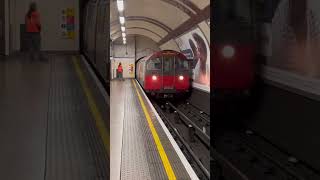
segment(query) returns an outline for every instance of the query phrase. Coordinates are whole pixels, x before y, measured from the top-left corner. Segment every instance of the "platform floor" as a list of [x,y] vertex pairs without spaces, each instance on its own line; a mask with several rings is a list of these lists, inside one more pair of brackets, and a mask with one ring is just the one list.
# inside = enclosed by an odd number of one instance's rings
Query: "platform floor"
[[[171,135],[168,136],[169,132],[165,127],[161,119],[157,117],[152,108],[148,102],[144,93],[140,88],[138,82],[132,79],[127,79],[123,81],[115,80],[111,81],[111,97],[110,101],[111,107],[111,156],[111,179],[122,179],[126,180],[137,179],[172,179],[172,174],[178,179],[197,179],[196,175],[173,139]],[[148,119],[145,110],[149,114],[150,120],[149,122]],[[157,136],[158,136],[160,142],[157,142]],[[164,157],[165,155],[168,161],[166,161]],[[139,92],[141,99],[139,97],[138,92]],[[162,151],[160,146],[163,146]]]
[[22,54],[0,60],[0,172],[0,179],[13,180],[78,180],[101,179],[109,179],[109,159],[103,142],[96,125],[94,116],[89,105],[87,95],[80,80],[79,75],[76,70],[75,62],[77,62],[88,88],[86,89],[92,94],[93,100],[107,129],[109,125],[109,108],[107,103],[103,99],[99,91],[94,82],[91,78],[85,65],[80,59],[69,55],[48,55],[48,62],[28,61]]

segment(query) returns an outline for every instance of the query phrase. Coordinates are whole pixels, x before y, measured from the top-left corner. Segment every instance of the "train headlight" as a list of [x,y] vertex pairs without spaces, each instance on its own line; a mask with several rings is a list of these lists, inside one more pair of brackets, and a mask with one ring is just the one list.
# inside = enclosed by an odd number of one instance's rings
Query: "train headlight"
[[184,78],[181,74],[179,77],[179,80],[183,80]]
[[155,80],[153,81],[157,80],[157,76],[153,75],[152,78],[152,80]]
[[226,46],[222,49],[222,53],[225,58],[232,58],[234,56],[235,52],[235,51],[234,47],[228,45]]

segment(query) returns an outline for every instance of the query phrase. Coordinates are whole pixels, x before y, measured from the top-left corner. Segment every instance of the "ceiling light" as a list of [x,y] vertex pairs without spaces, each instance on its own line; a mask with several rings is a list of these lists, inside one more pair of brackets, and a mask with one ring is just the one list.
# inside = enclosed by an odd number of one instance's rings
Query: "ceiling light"
[[122,16],[120,16],[119,19],[120,19],[120,23],[123,24],[125,23],[125,18]]
[[121,31],[124,32],[125,32],[125,27],[123,26],[121,26]]
[[124,4],[123,0],[117,0],[117,3],[118,11],[122,12],[124,9]]
[[122,33],[122,37],[126,37],[126,33]]

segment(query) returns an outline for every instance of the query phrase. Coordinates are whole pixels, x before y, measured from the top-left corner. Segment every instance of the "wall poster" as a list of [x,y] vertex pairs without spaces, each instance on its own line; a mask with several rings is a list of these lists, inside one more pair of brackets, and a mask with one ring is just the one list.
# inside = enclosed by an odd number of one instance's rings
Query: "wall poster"
[[61,37],[64,39],[74,39],[75,37],[75,12],[74,8],[66,8],[62,10],[61,23],[60,27],[61,29]]
[[134,74],[134,64],[129,64],[129,75],[133,76]]
[[184,53],[187,58],[192,60],[194,65],[192,66],[194,67],[193,72],[193,86],[199,89],[201,89],[205,91],[210,92],[210,50],[208,42],[202,32],[199,28],[195,28],[197,29],[192,30],[176,39],[176,43],[177,42],[180,49],[181,49],[182,53]]

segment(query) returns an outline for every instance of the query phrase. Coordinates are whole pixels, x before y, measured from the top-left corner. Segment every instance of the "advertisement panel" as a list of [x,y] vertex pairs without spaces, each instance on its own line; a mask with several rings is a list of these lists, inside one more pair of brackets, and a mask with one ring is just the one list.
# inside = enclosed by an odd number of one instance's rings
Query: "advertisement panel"
[[64,39],[74,39],[75,37],[75,12],[74,8],[66,8],[61,11],[62,15],[61,18],[61,26],[60,24],[61,32],[61,37]]
[[191,60],[194,68],[193,71],[193,86],[196,88],[201,89],[205,91],[210,92],[210,50],[208,42],[202,32],[199,28],[196,28],[177,38],[176,41],[177,42],[179,47],[186,57]]

